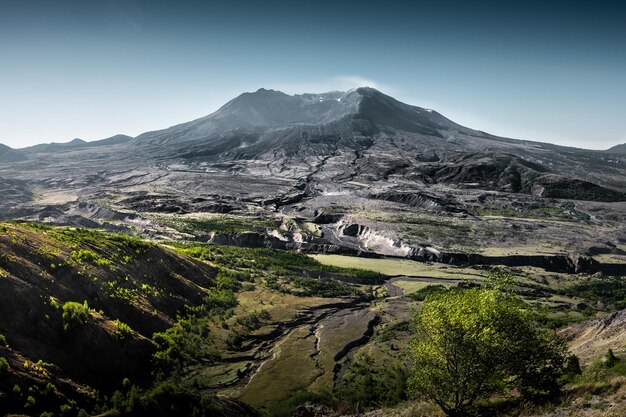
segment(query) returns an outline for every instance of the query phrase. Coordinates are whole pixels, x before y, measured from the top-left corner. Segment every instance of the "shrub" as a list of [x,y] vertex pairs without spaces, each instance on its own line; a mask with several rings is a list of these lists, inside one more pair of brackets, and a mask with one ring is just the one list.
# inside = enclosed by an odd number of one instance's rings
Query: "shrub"
[[235,332],[231,333],[230,333],[226,341],[227,347],[231,350],[236,350],[240,349],[242,345],[243,339],[241,335]]
[[580,366],[580,362],[579,358],[575,355],[571,355],[566,359],[564,371],[564,376],[569,380],[571,380],[577,376],[582,374],[582,370]]
[[115,329],[114,334],[117,338],[121,339],[125,339],[128,336],[132,334],[132,330],[130,326],[127,324],[123,322],[116,318],[115,322],[116,330]]
[[90,309],[86,300],[83,304],[76,302],[67,302],[63,304],[62,311],[62,317],[64,324],[64,330],[68,331],[69,330],[74,327],[86,324],[90,316]]
[[70,255],[69,263],[72,264],[80,265],[84,263],[89,263],[94,264],[100,266],[111,266],[111,261],[100,256],[94,252],[86,249],[80,249],[82,250],[72,251]]
[[26,402],[24,406],[26,408],[33,408],[36,404],[36,398],[35,400],[34,396],[28,396],[26,400]]
[[621,360],[617,357],[616,357],[612,349],[609,348],[605,357],[603,361],[604,365],[608,368],[612,368]]
[[262,324],[260,320],[267,320],[272,319],[270,315],[265,309],[260,312],[254,312],[242,317],[238,317],[236,320],[237,324],[241,325],[250,331],[260,328]]
[[6,358],[2,357],[0,357],[0,375],[2,375],[8,372],[10,368],[10,366]]
[[338,397],[345,406],[354,411],[395,405],[406,399],[406,384],[407,374],[405,368],[386,364],[386,366],[376,366],[373,359],[365,354],[357,356],[340,379],[337,392]]

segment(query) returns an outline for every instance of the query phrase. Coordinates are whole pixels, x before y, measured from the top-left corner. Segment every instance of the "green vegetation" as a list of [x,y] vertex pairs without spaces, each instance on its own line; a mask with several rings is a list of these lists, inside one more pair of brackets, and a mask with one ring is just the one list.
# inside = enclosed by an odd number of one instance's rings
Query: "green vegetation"
[[10,370],[10,366],[6,358],[4,357],[0,357],[0,375],[4,375],[5,374]]
[[161,378],[168,377],[177,377],[188,366],[202,361],[207,362],[214,361],[219,355],[209,335],[208,327],[213,317],[226,314],[233,307],[238,304],[234,293],[229,287],[229,282],[211,289],[200,306],[188,307],[186,314],[179,316],[177,323],[172,327],[162,332],[155,333],[153,338],[159,347],[158,351],[154,356]]
[[506,207],[495,204],[489,204],[479,207],[474,207],[468,211],[477,216],[498,216],[516,218],[553,218],[561,220],[589,220],[589,216],[582,212],[572,209],[571,210],[558,207],[548,207],[516,208]]
[[112,262],[111,261],[100,256],[94,252],[90,250],[84,249],[79,249],[81,250],[72,251],[68,260],[68,264],[81,265],[85,263],[92,264],[104,267],[107,266],[111,266]]
[[[610,379],[626,373],[626,362],[617,348],[596,364],[583,368],[575,355],[564,359],[562,343],[536,327],[540,323],[554,328],[626,305],[626,286],[617,279],[583,275],[569,276],[519,268],[520,278],[509,290],[496,289],[492,283],[480,289],[491,269],[443,267],[399,259],[375,259],[339,256],[310,256],[286,251],[196,244],[171,244],[179,253],[208,263],[200,268],[208,273],[199,280],[190,279],[193,298],[177,289],[178,279],[189,278],[183,268],[165,268],[175,285],[162,287],[152,264],[164,261],[159,248],[131,237],[77,229],[22,226],[43,233],[34,257],[43,277],[67,285],[85,285],[73,298],[62,292],[52,292],[62,299],[36,296],[43,314],[50,323],[61,323],[67,332],[90,323],[89,330],[105,330],[120,342],[105,340],[124,353],[141,344],[131,336],[151,336],[126,312],[140,309],[150,329],[176,318],[173,326],[152,336],[157,346],[151,380],[142,375],[141,386],[134,386],[127,380],[116,388],[98,386],[98,399],[80,404],[96,414],[155,415],[172,412],[199,416],[218,405],[212,391],[237,396],[273,416],[290,415],[294,407],[308,400],[333,407],[338,414],[399,405],[412,393],[434,402],[437,394],[450,414],[486,410],[493,412],[505,401],[522,410],[527,401],[554,396],[565,383],[564,393],[591,386],[609,390]],[[57,368],[42,362],[27,362],[23,374],[36,375],[46,383],[32,389],[21,381],[12,392],[14,381],[0,389],[18,401],[13,409],[25,413],[77,416],[80,408],[68,403],[71,393],[63,383],[54,389]],[[354,312],[370,300],[369,311],[380,319],[366,345],[350,345],[345,356],[346,342],[368,337],[355,324],[355,316],[313,328],[308,323],[310,313],[333,316],[335,309],[343,309],[334,297],[356,298]],[[436,279],[399,279],[408,297],[374,298],[386,276],[404,274]],[[407,369],[404,354],[411,335],[408,309],[423,307],[416,317],[419,333],[410,350],[414,367]],[[92,311],[87,303],[64,302],[66,298],[82,300],[82,296],[119,319],[112,321]],[[14,260],[0,253],[0,259],[16,277]],[[279,349],[274,349],[272,338],[286,328],[290,331],[279,338]],[[30,232],[22,230],[15,238],[22,246]],[[278,365],[265,360],[276,352],[281,357]],[[79,343],[79,338],[58,334],[60,340]],[[249,383],[247,379],[263,361],[263,368]],[[462,361],[460,367],[450,370],[451,358]],[[46,401],[53,391],[62,402]],[[459,393],[460,404],[453,404],[454,393]],[[0,334],[0,347],[7,343]]]
[[[598,395],[607,395],[623,390],[626,385],[626,360],[615,355],[610,348],[604,357],[597,359],[582,370],[574,363],[570,365],[569,360],[564,378],[568,384],[567,388],[571,395],[575,398],[591,394]],[[565,398],[566,402],[570,398]]]
[[50,226],[40,223],[14,222],[17,226],[39,232],[43,232],[54,239],[67,245],[72,248],[82,247],[87,246],[92,248],[111,249],[116,252],[115,248],[124,248],[138,253],[152,246],[152,243],[139,237],[119,233],[103,232],[97,230],[81,228],[61,227],[56,227]]
[[447,287],[440,285],[429,285],[407,295],[411,299],[418,301],[423,301],[429,296],[443,292],[447,290]]
[[379,283],[383,277],[378,273],[360,268],[348,268],[325,265],[309,256],[293,252],[262,248],[249,248],[195,244],[176,246],[180,252],[193,257],[217,263],[223,266],[233,268],[240,268],[265,271],[279,274],[300,273],[336,274],[348,278],[353,278],[365,284]]
[[360,355],[350,366],[341,381],[337,394],[341,404],[351,410],[361,410],[393,406],[407,399],[407,368],[396,366],[376,366],[373,359],[366,355]]
[[77,302],[66,302],[62,307],[62,311],[63,327],[65,331],[69,331],[78,327],[86,324],[90,317],[91,313],[87,301],[84,301],[82,304]]
[[329,267],[354,269],[358,269],[368,271],[374,271],[389,276],[405,275],[410,276],[439,278],[462,279],[466,279],[470,278],[477,279],[482,279],[485,274],[481,271],[476,269],[451,267],[432,265],[421,262],[397,258],[365,258],[341,255],[335,255],[319,254],[317,255],[309,255],[315,260]]
[[125,339],[128,336],[132,335],[132,331],[131,327],[127,324],[123,322],[118,319],[116,319],[114,323],[116,327],[116,329],[114,332],[115,337],[116,337],[121,340]]
[[262,320],[267,320],[271,319],[270,314],[266,311],[262,311],[260,312],[254,312],[242,317],[238,317],[236,320],[236,323],[244,327],[246,330],[251,331],[255,330],[261,327],[262,323]]
[[194,417],[220,415],[223,407],[212,394],[199,392],[174,383],[164,382],[150,389],[144,390],[135,386],[130,387],[123,391],[116,391],[112,396],[109,404],[111,409],[116,411],[122,416],[142,417],[163,416],[187,416]]
[[35,373],[41,378],[45,378],[49,377],[49,373],[47,368],[50,364],[45,362],[40,359],[37,362],[25,361],[23,365],[25,369],[29,369]]
[[604,303],[608,303],[615,304],[616,309],[622,309],[626,308],[626,283],[623,279],[618,277],[611,278],[607,278],[595,279],[580,283],[575,284],[561,291],[562,294],[574,294],[577,296],[590,301],[600,301]]
[[359,294],[361,290],[348,283],[371,284],[376,284],[381,282],[383,278],[382,274],[362,269],[337,267],[323,264],[306,255],[285,251],[261,248],[247,248],[223,246],[218,246],[207,244],[189,244],[187,245],[178,245],[177,249],[183,254],[222,266],[222,271],[219,275],[227,275],[240,281],[244,280],[253,281],[258,278],[263,281],[266,287],[272,290],[304,296],[340,297]]
[[536,400],[554,396],[559,392],[565,349],[565,343],[537,327],[535,314],[524,305],[519,299],[497,287],[483,287],[468,289],[455,288],[430,294],[415,317],[417,338],[413,340],[410,350],[414,362],[409,383],[412,391],[419,398],[435,403],[449,416],[462,416],[480,400],[489,400],[494,394],[510,394],[515,390],[528,400]]
[[276,228],[279,224],[275,221],[256,218],[225,215],[218,215],[220,216],[196,218],[188,217],[162,218],[158,219],[163,223],[179,231],[192,234],[200,232],[204,233],[209,232],[214,232],[220,234],[231,234],[247,232],[263,232],[269,228]]

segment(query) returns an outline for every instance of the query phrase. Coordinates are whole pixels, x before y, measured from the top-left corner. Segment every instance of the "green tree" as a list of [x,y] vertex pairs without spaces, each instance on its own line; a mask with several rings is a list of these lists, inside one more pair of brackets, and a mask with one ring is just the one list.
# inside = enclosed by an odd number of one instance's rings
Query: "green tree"
[[417,335],[410,346],[413,363],[409,384],[410,390],[419,398],[436,403],[448,416],[464,416],[477,400],[487,400],[490,396],[515,389],[528,399],[535,399],[559,392],[565,354],[565,345],[563,341],[537,327],[535,314],[520,300],[499,286],[488,287],[465,289],[454,289],[438,292],[427,297],[422,308],[415,316]]
[[607,368],[611,368],[615,366],[620,360],[618,357],[616,357],[612,349],[609,348],[606,355],[603,359],[604,364]]
[[90,317],[90,309],[86,300],[85,300],[83,304],[76,302],[67,302],[63,304],[62,311],[63,311],[62,316],[65,331],[69,331],[73,327],[75,327],[86,324]]
[[8,372],[10,368],[10,366],[6,358],[2,357],[0,357],[0,375],[2,375]]

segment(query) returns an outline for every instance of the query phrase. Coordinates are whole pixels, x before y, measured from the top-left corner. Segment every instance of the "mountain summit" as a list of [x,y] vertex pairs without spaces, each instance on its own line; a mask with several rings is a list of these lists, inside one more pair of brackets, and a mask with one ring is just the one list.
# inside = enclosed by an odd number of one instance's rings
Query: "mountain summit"
[[290,95],[274,90],[260,89],[252,93],[245,93],[228,102],[214,113],[199,119],[162,130],[145,133],[137,137],[133,142],[138,144],[157,143],[176,143],[200,140],[209,140],[216,135],[222,135],[228,131],[253,132],[291,128],[295,126],[314,125],[325,125],[347,118],[363,120],[385,127],[422,134],[440,136],[440,129],[452,129],[469,133],[476,132],[458,125],[434,111],[404,104],[372,88],[363,87],[347,92],[331,92],[319,94],[310,94]]

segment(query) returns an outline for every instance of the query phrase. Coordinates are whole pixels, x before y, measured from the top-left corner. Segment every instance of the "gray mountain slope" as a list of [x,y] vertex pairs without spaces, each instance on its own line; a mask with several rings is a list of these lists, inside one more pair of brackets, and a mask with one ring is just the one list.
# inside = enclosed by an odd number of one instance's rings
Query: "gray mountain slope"
[[85,148],[89,148],[127,143],[131,141],[132,137],[120,134],[108,138],[94,141],[87,141],[77,138],[65,143],[52,143],[40,144],[20,149],[20,151],[28,153],[52,153]]
[[556,198],[604,201],[626,201],[626,162],[607,153],[495,136],[457,124],[435,111],[403,103],[374,89],[365,87],[351,91],[294,95],[263,89],[238,96],[208,116],[162,130],[147,132],[133,139],[123,136],[95,142],[74,141],[67,144],[38,145],[29,149],[29,154],[37,154],[39,162],[70,173],[81,167],[88,158],[110,167],[112,163],[122,169],[144,167],[151,164],[166,167],[173,164],[180,173],[190,166],[201,172],[213,164],[218,172],[225,169],[234,173],[317,183],[340,188],[347,182],[355,182],[372,187],[418,184],[425,186],[438,184]]
[[606,152],[611,153],[622,154],[626,154],[626,143],[622,144],[620,144],[612,147],[607,150],[606,151]]
[[13,149],[3,144],[0,144],[0,162],[17,162],[26,160],[28,158],[24,154],[19,151]]
[[483,133],[458,125],[434,111],[402,103],[371,88],[363,87],[346,93],[336,92],[317,94],[288,95],[279,91],[260,89],[253,93],[245,93],[232,100],[213,113],[205,117],[158,131],[144,133],[133,140],[133,144],[176,143],[203,140],[208,142],[228,136],[227,132],[265,132],[269,130],[281,130],[301,126],[318,126],[337,122],[343,119],[362,120],[399,130],[436,136],[441,136],[440,130],[453,131],[480,136],[488,136]]

